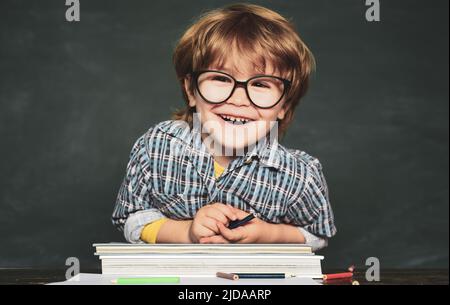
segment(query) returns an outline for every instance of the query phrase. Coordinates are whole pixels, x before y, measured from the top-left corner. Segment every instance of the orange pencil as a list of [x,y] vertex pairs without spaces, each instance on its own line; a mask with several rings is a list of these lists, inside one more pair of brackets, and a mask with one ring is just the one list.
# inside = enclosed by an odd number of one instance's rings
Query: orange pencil
[[323,279],[326,280],[339,279],[346,278],[350,278],[354,275],[353,274],[352,272],[344,272],[344,273],[326,274],[323,275]]

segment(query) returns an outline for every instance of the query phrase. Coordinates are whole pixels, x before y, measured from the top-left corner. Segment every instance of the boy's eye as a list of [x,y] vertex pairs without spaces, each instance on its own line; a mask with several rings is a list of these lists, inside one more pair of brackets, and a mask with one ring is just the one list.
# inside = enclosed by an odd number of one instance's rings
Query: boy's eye
[[224,76],[215,75],[217,76],[213,76],[212,78],[214,81],[225,82],[231,82],[231,79],[228,78]]
[[270,84],[269,84],[265,82],[258,81],[253,83],[252,82],[252,86],[262,88],[271,88]]

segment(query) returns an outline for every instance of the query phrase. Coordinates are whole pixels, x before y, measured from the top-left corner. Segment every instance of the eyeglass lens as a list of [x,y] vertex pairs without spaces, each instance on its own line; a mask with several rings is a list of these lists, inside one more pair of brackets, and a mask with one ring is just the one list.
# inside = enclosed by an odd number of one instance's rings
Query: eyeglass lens
[[[215,103],[221,103],[228,99],[231,95],[235,86],[235,80],[225,73],[208,71],[200,73],[197,80],[199,92],[208,102]],[[247,83],[247,90],[248,96],[253,103],[260,107],[267,108],[276,104],[282,96],[284,92],[284,82],[278,78],[267,76],[263,76],[259,77],[253,78]]]

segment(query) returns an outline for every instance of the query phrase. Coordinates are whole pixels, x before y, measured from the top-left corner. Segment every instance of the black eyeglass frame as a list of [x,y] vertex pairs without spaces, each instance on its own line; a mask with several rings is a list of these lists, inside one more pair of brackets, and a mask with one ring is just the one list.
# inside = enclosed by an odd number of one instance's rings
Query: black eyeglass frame
[[[226,102],[233,94],[237,87],[241,87],[245,90],[247,97],[252,104],[257,107],[263,109],[269,109],[275,107],[282,99],[291,87],[291,81],[280,77],[269,75],[264,75],[262,74],[254,76],[245,81],[240,81],[236,80],[233,76],[225,72],[217,70],[198,70],[200,71],[195,71],[190,74],[193,78],[195,87],[200,96],[207,102],[211,104],[220,104]],[[253,80],[257,78],[262,78],[260,77],[265,77],[277,79],[283,82],[284,88],[283,86],[283,91],[278,101],[271,106],[267,107],[262,107],[256,104],[251,98],[248,91],[248,83]],[[198,79],[201,74],[207,72],[213,72],[222,74],[227,76],[231,78],[234,82],[234,86],[230,93],[228,97],[226,97],[223,101],[219,102],[214,102],[210,101],[203,96],[199,88]]]

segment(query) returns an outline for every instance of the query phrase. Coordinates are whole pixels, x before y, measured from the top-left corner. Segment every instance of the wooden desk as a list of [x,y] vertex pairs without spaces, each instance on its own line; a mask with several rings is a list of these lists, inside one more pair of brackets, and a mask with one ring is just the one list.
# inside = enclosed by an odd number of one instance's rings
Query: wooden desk
[[[449,285],[449,275],[448,270],[442,269],[433,270],[428,269],[426,270],[386,270],[381,272],[381,282],[366,282],[364,273],[356,272],[353,280],[357,280],[362,285]],[[65,270],[37,269],[0,269],[0,284],[45,284],[53,282],[65,281]],[[339,285],[352,285],[351,281],[334,281],[326,284]],[[91,273],[100,273],[100,270],[82,270],[82,272]],[[341,270],[325,270],[326,273],[338,272]]]

